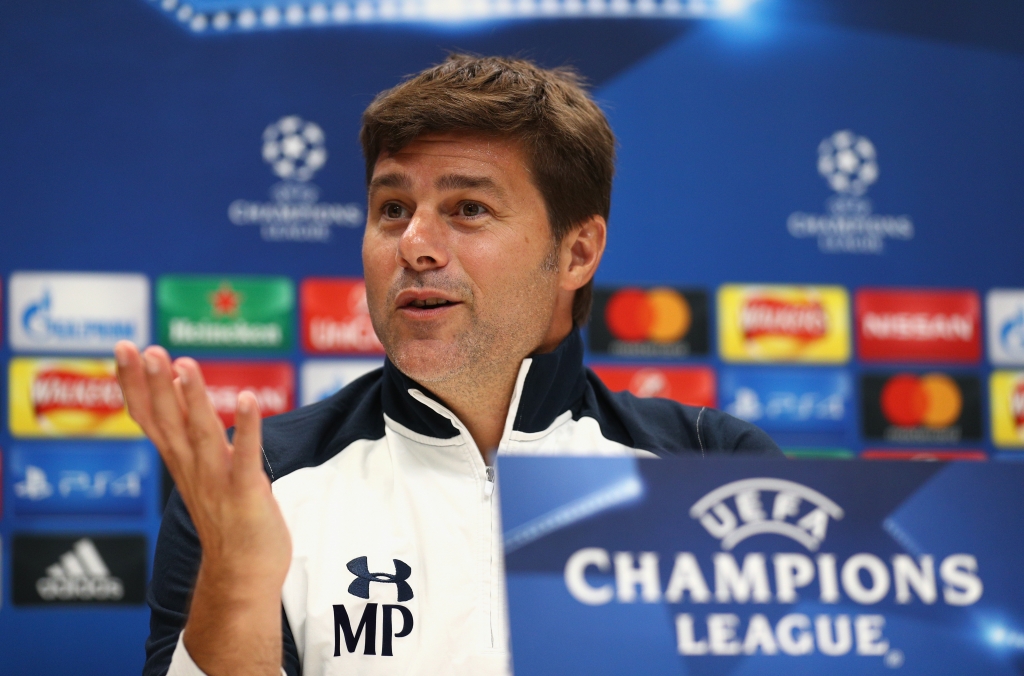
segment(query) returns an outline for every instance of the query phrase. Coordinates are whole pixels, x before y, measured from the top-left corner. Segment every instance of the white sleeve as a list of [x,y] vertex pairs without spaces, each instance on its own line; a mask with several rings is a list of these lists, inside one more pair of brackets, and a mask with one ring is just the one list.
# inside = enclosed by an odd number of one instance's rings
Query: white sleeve
[[[166,676],[207,676],[194,662],[183,643],[183,632],[181,632]],[[281,671],[281,676],[288,676],[282,666]]]

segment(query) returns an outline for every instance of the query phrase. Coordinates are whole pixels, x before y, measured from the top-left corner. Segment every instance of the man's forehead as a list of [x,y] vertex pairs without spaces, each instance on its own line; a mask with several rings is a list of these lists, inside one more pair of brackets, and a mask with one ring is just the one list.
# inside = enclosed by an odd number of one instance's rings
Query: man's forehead
[[374,176],[395,171],[404,166],[419,165],[442,171],[460,167],[489,174],[504,173],[525,167],[521,144],[516,140],[497,136],[474,133],[423,134],[395,153],[382,152],[374,168]]

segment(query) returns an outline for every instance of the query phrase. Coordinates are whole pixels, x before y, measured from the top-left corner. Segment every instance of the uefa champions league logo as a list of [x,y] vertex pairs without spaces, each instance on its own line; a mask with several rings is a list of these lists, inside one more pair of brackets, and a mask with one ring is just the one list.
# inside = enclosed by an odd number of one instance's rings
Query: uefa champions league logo
[[894,216],[874,214],[871,201],[864,196],[870,186],[877,182],[880,170],[876,147],[870,139],[847,129],[837,131],[819,142],[817,170],[835,193],[826,202],[828,214],[813,214],[798,212],[791,214],[787,223],[788,232],[795,238],[817,237],[819,250],[826,253],[884,254],[886,239],[909,240],[914,237],[914,224],[908,215]]
[[877,180],[879,171],[875,148],[871,141],[865,137],[856,135],[849,130],[842,130],[821,141],[818,148],[818,171],[828,182],[831,188],[839,193],[861,196]]
[[323,167],[327,159],[327,152],[324,146],[325,138],[323,131],[316,123],[306,121],[299,117],[293,115],[284,117],[275,123],[268,125],[263,134],[262,156],[265,161],[270,164],[275,174],[282,179],[303,182],[310,180],[317,170]]
[[315,173],[324,167],[327,161],[326,136],[321,126],[296,115],[287,115],[268,125],[263,131],[261,153],[263,159],[281,181],[270,188],[271,202],[256,202],[239,199],[231,203],[228,209],[228,218],[237,226],[259,225],[262,239],[270,241],[327,242],[331,238],[332,227],[358,228],[363,224],[363,209],[356,203],[343,204],[319,202],[319,188],[311,182]]

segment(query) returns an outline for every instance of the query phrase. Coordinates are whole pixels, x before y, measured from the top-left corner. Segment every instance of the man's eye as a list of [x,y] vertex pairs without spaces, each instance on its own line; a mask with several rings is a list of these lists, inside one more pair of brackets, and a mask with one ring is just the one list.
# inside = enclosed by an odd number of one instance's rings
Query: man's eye
[[383,210],[385,217],[393,219],[399,219],[403,217],[405,213],[405,209],[401,205],[394,203],[390,203],[385,205]]
[[460,208],[460,215],[467,217],[475,217],[480,215],[486,213],[486,208],[477,203],[463,203]]

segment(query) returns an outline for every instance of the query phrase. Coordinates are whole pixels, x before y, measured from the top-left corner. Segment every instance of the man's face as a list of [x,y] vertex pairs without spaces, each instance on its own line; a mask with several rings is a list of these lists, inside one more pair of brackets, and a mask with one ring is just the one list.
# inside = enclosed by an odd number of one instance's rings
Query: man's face
[[531,179],[524,153],[515,142],[486,136],[445,134],[421,136],[398,153],[381,155],[376,164],[370,186],[363,256],[368,304],[373,325],[390,358],[403,373],[424,384],[483,378],[520,361],[540,345],[551,327],[558,290],[557,260],[544,201]]

